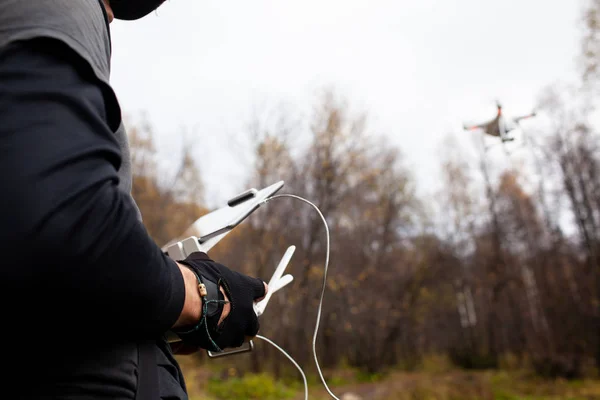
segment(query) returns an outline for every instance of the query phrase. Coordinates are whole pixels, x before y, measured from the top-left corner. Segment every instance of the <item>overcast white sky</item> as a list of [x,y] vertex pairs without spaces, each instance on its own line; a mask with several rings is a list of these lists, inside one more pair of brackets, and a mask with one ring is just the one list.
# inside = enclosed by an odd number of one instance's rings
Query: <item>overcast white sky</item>
[[542,87],[559,80],[568,80],[574,76],[581,32],[581,2],[571,0],[301,0],[170,0],[154,14],[135,22],[115,21],[112,26],[113,46],[112,81],[125,113],[136,116],[145,111],[155,127],[164,158],[178,147],[184,128],[197,139],[195,151],[206,182],[208,204],[215,204],[242,189],[247,166],[239,157],[240,150],[232,140],[243,132],[255,108],[274,106],[283,100],[304,111],[314,104],[316,91],[326,85],[338,88],[356,108],[369,111],[371,129],[386,134],[403,149],[423,191],[434,189],[437,177],[441,142],[448,132],[460,132],[463,121],[493,118],[495,98],[501,99],[508,113],[518,114],[530,111]]

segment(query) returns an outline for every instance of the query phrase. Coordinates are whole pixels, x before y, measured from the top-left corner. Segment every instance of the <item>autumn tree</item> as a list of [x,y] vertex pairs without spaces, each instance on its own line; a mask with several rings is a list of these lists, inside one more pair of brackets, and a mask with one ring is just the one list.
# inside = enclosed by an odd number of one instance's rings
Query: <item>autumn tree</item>
[[168,157],[177,166],[175,171],[168,171],[160,167],[157,151],[154,142],[154,133],[150,125],[145,119],[142,122],[128,126],[128,131],[132,163],[133,179],[132,194],[141,212],[145,227],[158,245],[163,246],[172,240],[180,236],[189,228],[191,224],[205,212],[203,208],[203,186],[199,171],[193,159],[190,146],[184,146],[181,153],[174,157]]

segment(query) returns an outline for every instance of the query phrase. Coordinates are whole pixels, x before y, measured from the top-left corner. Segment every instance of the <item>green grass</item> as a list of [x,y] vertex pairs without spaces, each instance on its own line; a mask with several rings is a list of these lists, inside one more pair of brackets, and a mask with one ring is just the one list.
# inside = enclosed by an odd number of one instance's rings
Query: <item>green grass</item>
[[282,400],[291,399],[295,396],[296,392],[283,384],[275,381],[272,377],[266,374],[247,374],[240,378],[232,378],[224,380],[214,378],[209,380],[207,387],[208,393],[217,399],[222,400],[242,399],[255,400]]
[[[385,374],[368,374],[353,368],[345,367],[325,372],[329,386],[338,397],[349,392],[360,395],[363,400],[589,400],[600,399],[600,379],[590,379],[570,381],[562,379],[551,380],[540,378],[529,371],[512,369],[489,371],[467,371],[454,368],[443,358],[432,357],[424,360],[414,372],[391,371]],[[191,400],[303,400],[303,388],[300,376],[295,380],[285,379],[277,380],[268,374],[242,374],[231,368],[214,368],[214,364],[208,363],[203,366],[186,359],[182,365],[186,378]],[[329,398],[316,374],[309,375],[309,399],[314,400],[324,400]],[[231,359],[231,366],[236,361]]]

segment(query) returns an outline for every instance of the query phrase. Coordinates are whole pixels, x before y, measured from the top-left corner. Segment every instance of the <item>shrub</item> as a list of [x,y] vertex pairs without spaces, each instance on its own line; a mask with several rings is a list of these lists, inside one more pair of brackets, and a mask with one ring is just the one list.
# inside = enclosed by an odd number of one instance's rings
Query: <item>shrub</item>
[[267,374],[248,374],[241,378],[234,378],[223,380],[212,378],[207,388],[210,394],[218,399],[227,400],[283,400],[292,398],[295,394],[295,391],[281,383],[275,382],[273,378]]

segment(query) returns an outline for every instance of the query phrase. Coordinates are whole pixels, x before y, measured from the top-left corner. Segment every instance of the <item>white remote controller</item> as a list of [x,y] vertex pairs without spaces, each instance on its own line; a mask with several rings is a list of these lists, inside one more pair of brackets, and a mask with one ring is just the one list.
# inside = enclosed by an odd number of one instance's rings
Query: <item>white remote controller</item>
[[293,281],[293,276],[289,274],[284,276],[283,274],[293,255],[295,250],[295,246],[290,246],[285,253],[268,284],[269,289],[264,299],[254,304],[254,309],[257,316],[261,316],[263,313],[273,293],[274,293]]
[[[268,283],[268,292],[262,300],[254,304],[254,311],[259,318],[264,313],[269,301],[273,294],[289,284],[293,281],[293,276],[290,274],[283,275],[295,251],[295,246],[289,246]],[[199,242],[197,237],[191,237],[179,242],[175,243],[168,247],[168,252],[169,256],[176,260],[182,260],[192,253],[204,250]],[[252,351],[254,346],[251,339],[247,344],[238,349],[231,349],[220,352],[215,352],[207,351],[210,358],[212,358],[230,355],[245,352]],[[180,341],[176,335],[168,335],[169,341],[171,342]]]
[[[251,189],[231,199],[226,207],[221,208],[203,216],[194,223],[193,227],[200,232],[200,237],[192,236],[182,240],[176,240],[163,248],[167,253],[169,257],[175,260],[182,260],[194,252],[202,252],[206,253],[230,232],[236,226],[263,204],[265,200],[277,193],[283,186],[283,180],[261,190]],[[290,246],[279,263],[273,275],[268,283],[269,289],[264,299],[254,304],[254,311],[259,318],[264,312],[272,295],[293,281],[293,276],[289,274],[283,275],[295,251],[295,246]],[[253,350],[253,341],[251,340],[239,349],[229,349],[218,353],[207,351],[211,358],[246,352]],[[168,342],[176,342],[181,340],[175,333],[167,332]]]

